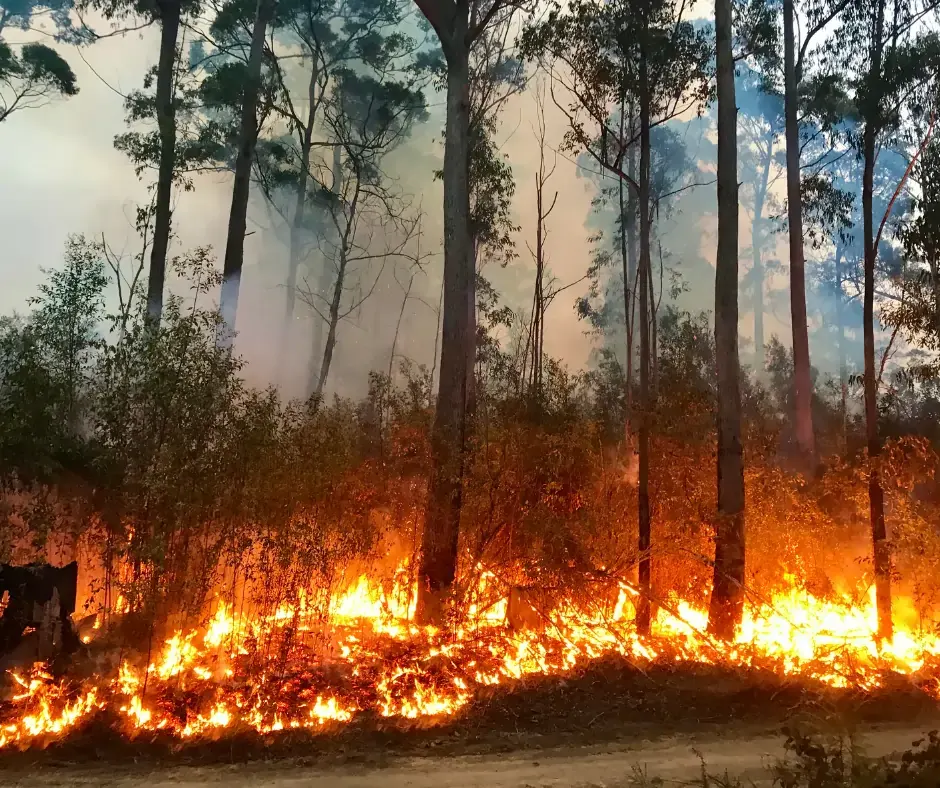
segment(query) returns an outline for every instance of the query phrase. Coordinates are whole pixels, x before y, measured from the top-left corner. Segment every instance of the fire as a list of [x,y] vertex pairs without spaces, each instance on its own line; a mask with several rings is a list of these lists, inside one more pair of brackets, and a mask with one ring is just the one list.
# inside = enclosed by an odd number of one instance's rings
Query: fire
[[[877,644],[874,591],[860,604],[849,596],[823,600],[800,588],[792,577],[790,588],[763,602],[750,602],[735,643],[716,643],[706,633],[707,613],[676,597],[662,600],[649,638],[639,638],[633,626],[635,590],[621,583],[617,600],[606,612],[587,613],[571,603],[559,603],[554,610],[540,611],[546,625],[538,630],[512,631],[505,626],[509,600],[495,595],[496,578],[484,572],[461,625],[451,634],[413,624],[416,595],[403,565],[385,588],[363,574],[330,602],[328,626],[318,619],[304,596],[266,616],[241,614],[221,600],[206,625],[172,633],[145,666],[125,658],[111,679],[99,677],[83,681],[55,680],[40,664],[26,677],[13,673],[18,690],[8,704],[11,710],[0,728],[0,746],[26,746],[63,735],[90,716],[110,710],[128,735],[161,731],[182,739],[216,735],[238,728],[264,734],[287,729],[321,729],[348,723],[368,710],[385,718],[439,718],[455,714],[472,700],[479,688],[514,681],[533,674],[560,675],[603,655],[618,654],[637,662],[661,660],[760,666],[784,674],[798,674],[837,687],[875,688],[884,683],[886,671],[935,679],[940,671],[940,637],[900,626],[892,642]],[[333,638],[328,653],[306,640],[316,634]]]

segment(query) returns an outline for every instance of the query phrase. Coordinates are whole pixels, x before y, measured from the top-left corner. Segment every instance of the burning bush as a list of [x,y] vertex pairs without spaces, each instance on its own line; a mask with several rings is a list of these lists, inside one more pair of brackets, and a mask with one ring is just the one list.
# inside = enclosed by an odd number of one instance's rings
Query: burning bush
[[79,561],[78,631],[86,646],[62,676],[29,665],[15,671],[0,717],[0,743],[28,745],[101,713],[124,732],[187,737],[244,728],[259,732],[340,725],[360,715],[430,719],[456,713],[482,688],[536,674],[561,674],[605,653],[642,661],[748,664],[837,686],[877,687],[891,670],[908,675],[935,693],[940,641],[934,632],[939,507],[932,486],[937,457],[913,424],[883,459],[896,564],[902,591],[896,601],[899,629],[892,643],[877,643],[866,554],[864,458],[846,449],[816,479],[805,479],[786,470],[779,374],[769,388],[747,381],[748,609],[737,641],[716,643],[705,632],[714,502],[713,347],[703,319],[669,313],[662,323],[652,436],[653,574],[654,627],[651,636],[640,638],[633,625],[637,542],[631,448],[622,442],[622,376],[613,357],[591,375],[569,376],[558,364],[546,367],[546,390],[534,406],[520,391],[510,363],[495,350],[487,358],[464,482],[458,603],[448,629],[420,628],[413,623],[415,587],[412,571],[424,505],[430,414],[427,374],[406,367],[403,387],[375,374],[365,401],[282,403],[274,392],[252,390],[241,378],[241,361],[217,345],[218,317],[200,305],[212,280],[205,251],[176,262],[193,284],[191,299],[169,301],[159,327],[124,309],[102,336],[101,264],[88,243],[74,241],[65,271],[53,277],[27,319],[5,322],[0,333],[0,453],[8,521],[0,559]]

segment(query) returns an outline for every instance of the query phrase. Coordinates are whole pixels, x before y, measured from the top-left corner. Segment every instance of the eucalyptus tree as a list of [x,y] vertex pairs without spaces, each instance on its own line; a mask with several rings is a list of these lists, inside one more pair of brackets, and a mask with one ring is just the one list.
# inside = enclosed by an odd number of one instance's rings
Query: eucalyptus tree
[[275,19],[277,0],[257,0],[250,16],[242,0],[231,0],[230,5],[221,9],[213,25],[214,32],[235,47],[243,46],[244,21],[251,18],[250,37],[240,87],[238,106],[238,129],[234,145],[236,154],[233,169],[233,187],[226,239],[219,306],[223,324],[218,338],[222,345],[230,344],[235,332],[237,310],[244,258],[244,243],[247,227],[247,216],[252,174],[260,128],[259,114],[265,56],[265,41],[269,26]]
[[[260,144],[255,171],[265,197],[289,227],[286,293],[278,363],[279,370],[283,368],[284,355],[295,314],[300,269],[310,250],[310,239],[325,217],[310,191],[318,192],[325,172],[329,171],[330,150],[343,145],[328,136],[329,126],[323,117],[324,103],[333,97],[339,76],[350,68],[358,68],[365,74],[383,73],[386,77],[418,83],[426,79],[432,58],[421,47],[420,36],[406,34],[410,18],[409,0],[282,0],[280,7],[281,25],[267,45],[272,72],[279,86],[279,99],[274,109],[285,132]],[[344,90],[356,89],[354,84],[346,84]]]
[[72,97],[79,91],[74,71],[55,49],[43,43],[33,42],[17,45],[4,40],[4,31],[9,28],[28,30],[40,17],[49,14],[57,30],[57,38],[77,43],[81,38],[70,24],[69,13],[72,7],[72,0],[52,0],[41,2],[11,0],[0,4],[0,123],[8,119],[14,112],[41,107],[58,97]]
[[[917,341],[919,345],[935,353],[940,350],[940,140],[935,136],[924,145],[914,175],[918,188],[911,206],[913,217],[904,228],[902,236],[905,254],[911,268],[902,281],[905,299],[888,317],[888,323],[902,326],[909,338]],[[934,360],[924,365],[920,374],[935,377],[940,371],[938,362]]]
[[751,267],[744,280],[753,297],[753,331],[755,350],[754,369],[759,376],[764,372],[764,334],[765,294],[767,275],[765,255],[766,247],[773,237],[773,188],[780,176],[779,153],[779,140],[783,123],[783,101],[765,75],[752,68],[742,68],[738,78],[736,96],[739,106],[739,116],[741,181],[744,188],[744,204],[751,212]]
[[811,467],[817,462],[812,417],[812,392],[805,290],[805,259],[803,229],[803,204],[801,182],[800,98],[807,90],[804,83],[808,70],[808,58],[812,56],[814,44],[849,4],[850,0],[824,0],[805,3],[805,24],[799,27],[806,32],[799,38],[795,22],[800,13],[795,0],[783,0],[784,87],[787,188],[787,210],[789,235],[790,289],[791,322],[794,365],[794,411],[797,443],[805,467]]
[[156,119],[157,133],[146,141],[147,153],[138,150],[139,156],[131,155],[139,167],[143,160],[152,159],[157,168],[147,291],[147,315],[151,322],[159,323],[162,314],[168,253],[172,221],[172,196],[174,183],[178,183],[177,115],[180,102],[177,90],[182,65],[181,34],[188,17],[193,19],[199,12],[201,0],[80,0],[77,4],[81,10],[92,9],[100,11],[108,21],[140,20],[140,26],[160,25],[160,40],[157,66],[145,76],[145,90],[155,86],[153,96],[137,91],[128,102],[129,121]]
[[862,126],[861,135],[854,141],[863,164],[862,183],[862,212],[864,259],[863,317],[864,325],[864,391],[866,434],[869,465],[869,499],[879,638],[890,640],[893,634],[891,583],[892,561],[886,526],[883,485],[879,460],[881,445],[878,423],[878,373],[875,360],[875,315],[876,261],[886,218],[875,215],[875,183],[878,152],[891,137],[929,111],[929,98],[940,72],[940,41],[936,32],[925,25],[937,8],[937,0],[855,0],[841,16],[832,58],[833,68],[838,67],[854,96]]
[[426,119],[425,98],[422,91],[409,83],[396,81],[383,74],[364,77],[349,69],[337,74],[337,90],[324,104],[325,120],[341,150],[335,182],[323,191],[321,200],[326,209],[333,231],[320,239],[332,286],[326,295],[306,287],[301,296],[327,327],[326,339],[316,379],[310,388],[318,401],[322,398],[337,341],[337,331],[340,321],[357,310],[374,291],[386,265],[402,255],[418,226],[418,218],[412,215],[407,197],[397,192],[382,168],[384,158],[407,137],[415,123]]
[[[684,6],[667,0],[639,3],[616,2],[603,5],[577,0],[562,9],[557,6],[526,32],[525,51],[549,63],[554,87],[564,86],[568,93],[568,107],[560,105],[570,121],[565,143],[569,150],[587,152],[601,167],[626,182],[636,195],[639,218],[639,252],[640,376],[638,420],[638,499],[640,600],[637,610],[637,628],[642,634],[650,631],[651,556],[651,517],[649,493],[650,390],[651,178],[651,130],[688,111],[701,107],[710,94],[710,42],[706,31],[698,30],[684,17]],[[612,122],[626,102],[637,107],[638,125]],[[631,146],[638,148],[638,173],[635,179],[625,165]]]
[[420,621],[440,623],[445,619],[456,573],[464,462],[468,423],[467,415],[475,340],[470,318],[475,276],[472,252],[470,197],[471,52],[486,32],[511,17],[521,6],[520,0],[414,0],[437,35],[446,64],[446,113],[443,176],[444,190],[444,285],[439,386],[431,442],[432,466],[418,577],[419,596],[417,614]]

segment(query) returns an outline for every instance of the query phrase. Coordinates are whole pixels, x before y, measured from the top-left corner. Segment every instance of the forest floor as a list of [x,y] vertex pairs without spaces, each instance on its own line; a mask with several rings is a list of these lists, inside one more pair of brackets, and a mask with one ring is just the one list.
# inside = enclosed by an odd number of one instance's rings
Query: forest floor
[[536,677],[477,699],[449,723],[432,726],[364,719],[333,732],[320,734],[230,737],[211,742],[185,744],[121,740],[107,727],[91,728],[45,749],[0,755],[0,786],[151,788],[222,786],[229,788],[299,788],[309,785],[361,788],[381,784],[388,788],[575,788],[629,786],[637,768],[678,785],[701,774],[700,752],[712,774],[728,773],[759,785],[767,777],[766,766],[784,754],[782,726],[795,725],[831,733],[855,732],[869,756],[882,757],[903,751],[930,729],[940,727],[940,705],[906,681],[876,693],[828,689],[796,679],[783,679],[769,673],[692,665],[653,667],[642,671],[619,660],[604,660],[567,679]]

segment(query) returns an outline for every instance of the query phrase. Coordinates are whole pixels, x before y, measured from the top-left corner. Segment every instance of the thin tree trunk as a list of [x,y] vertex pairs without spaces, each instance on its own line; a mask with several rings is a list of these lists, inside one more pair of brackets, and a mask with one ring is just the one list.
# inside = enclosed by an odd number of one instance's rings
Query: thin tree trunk
[[336,342],[336,335],[339,318],[339,310],[342,298],[346,269],[345,250],[341,254],[341,258],[330,306],[327,335],[320,368],[314,393],[317,401],[322,401],[323,393],[330,369],[331,363]]
[[836,316],[837,324],[837,335],[840,388],[841,445],[841,450],[845,452],[847,445],[847,406],[848,384],[845,329],[842,266],[842,259],[843,251],[841,243],[837,243],[835,253]]
[[647,221],[647,225],[649,229],[648,248],[648,259],[646,269],[646,274],[648,282],[648,311],[647,316],[649,335],[648,343],[649,347],[648,399],[649,403],[655,398],[657,385],[656,358],[657,330],[657,311],[656,290],[654,283],[651,257],[652,241],[652,212],[650,212]]
[[785,80],[785,124],[790,263],[790,297],[794,367],[794,379],[795,427],[797,443],[803,465],[810,470],[815,464],[815,445],[812,418],[812,387],[809,352],[805,286],[805,266],[803,242],[802,208],[800,182],[800,146],[797,113],[799,76],[796,72],[793,0],[784,0]]
[[284,317],[278,349],[277,376],[282,377],[285,359],[290,342],[290,337],[297,297],[297,283],[302,251],[302,247],[313,128],[315,122],[317,105],[316,96],[318,73],[315,54],[308,89],[309,108],[306,125],[303,130],[301,145],[301,159],[295,195],[295,205],[290,227],[288,268]]
[[158,324],[162,315],[165,275],[171,225],[172,182],[175,168],[176,134],[174,91],[174,80],[177,50],[177,41],[181,18],[181,6],[179,0],[164,0],[158,3],[161,25],[161,40],[157,76],[156,99],[156,110],[160,141],[160,153],[154,217],[154,233],[151,251],[147,299],[147,316],[154,324]]
[[246,73],[247,79],[241,112],[237,154],[234,173],[234,181],[223,268],[223,278],[220,301],[220,310],[223,322],[223,332],[220,345],[230,346],[234,335],[241,277],[244,261],[244,242],[247,226],[247,213],[250,190],[250,180],[258,133],[257,107],[260,90],[263,47],[268,21],[273,13],[273,0],[258,0]]
[[717,381],[717,480],[718,504],[713,587],[709,615],[709,631],[718,637],[731,640],[743,615],[745,560],[745,538],[743,452],[741,440],[741,407],[738,348],[738,209],[736,108],[732,46],[732,12],[730,0],[715,0],[718,120],[717,192],[718,196],[718,245],[716,261],[715,319]]
[[[328,376],[335,346],[344,286],[348,267],[350,247],[357,223],[357,212],[361,191],[362,179],[358,164],[353,163],[355,186],[348,206],[343,204],[341,187],[334,185],[339,200],[332,208],[333,225],[339,236],[338,263],[330,304],[327,336],[315,391],[316,400],[321,401]],[[340,234],[340,225],[336,215],[337,210],[343,218],[344,225]]]
[[768,136],[768,147],[763,171],[754,202],[754,216],[752,224],[752,247],[754,280],[754,331],[755,353],[755,370],[758,377],[762,377],[765,370],[764,311],[764,271],[762,257],[764,224],[763,211],[769,180],[769,174],[773,157],[773,147],[774,131],[772,128]]
[[429,398],[428,407],[434,407],[434,378],[438,363],[438,353],[442,332],[443,305],[445,288],[445,281],[442,276],[442,281],[439,299],[439,303],[436,315],[437,319],[436,321],[434,347],[432,357],[432,363],[429,381]]
[[[319,388],[319,378],[322,367],[323,330],[325,322],[315,310],[308,370],[308,396],[314,395]],[[331,189],[336,200],[336,205],[333,210],[343,202],[342,146],[337,138],[333,147],[332,180]],[[325,300],[325,295],[333,290],[333,275],[335,268],[328,260],[324,258],[317,284],[316,294]],[[338,234],[334,240],[336,244],[341,244],[343,240],[339,236],[337,225],[334,223],[329,226]]]
[[[635,310],[636,295],[635,290],[638,265],[637,256],[637,194],[630,188],[627,199],[627,208],[622,233],[626,233],[626,246],[625,295],[626,357],[626,383],[627,405],[625,432],[628,453],[632,446],[633,392],[634,370]],[[632,147],[627,151],[628,165],[628,173],[633,181],[637,181],[637,158]],[[632,137],[633,119],[633,108],[631,104],[630,113],[630,129]],[[622,179],[620,188],[623,189]]]
[[930,269],[933,289],[934,305],[934,325],[939,338],[940,336],[940,262],[932,257],[928,262]]
[[390,351],[387,374],[389,385],[391,385],[394,361],[396,355],[398,338],[403,317],[413,284],[415,276],[413,272],[409,279],[408,285],[404,293],[399,315],[398,317]]
[[467,337],[468,347],[466,353],[466,359],[468,368],[466,382],[466,418],[471,421],[476,410],[476,380],[477,336],[478,332],[477,319],[476,287],[477,283],[477,247],[475,239],[471,239],[469,267],[471,278],[467,294]]
[[[399,315],[397,321],[390,352],[387,376],[388,374],[389,386],[391,384],[394,360],[396,355],[398,340],[403,317],[414,281],[417,272],[413,269],[410,275],[407,288],[406,287]],[[420,265],[421,255],[421,221],[424,213],[420,213],[418,218],[415,265]]]
[[873,197],[873,180],[876,152],[878,112],[877,96],[881,79],[883,47],[884,0],[880,0],[876,8],[869,83],[872,88],[869,95],[863,140],[864,171],[862,189],[864,237],[864,301],[863,305],[864,337],[864,392],[867,442],[869,459],[869,497],[879,638],[889,640],[893,637],[891,586],[891,557],[887,537],[884,507],[884,496],[878,465],[881,446],[878,428],[877,395],[874,343],[874,279],[877,251],[874,234]]
[[650,365],[650,278],[651,264],[650,241],[650,106],[648,65],[645,53],[641,46],[639,69],[640,91],[640,159],[639,170],[640,256],[639,294],[640,298],[640,404],[638,416],[639,426],[638,522],[639,538],[639,598],[637,604],[636,621],[637,633],[648,636],[650,630],[651,560],[651,520],[649,494],[649,381]]
[[419,571],[417,617],[420,622],[442,624],[445,618],[456,572],[467,422],[466,413],[470,371],[467,355],[471,350],[469,297],[474,290],[474,272],[469,221],[469,136],[470,80],[468,47],[464,44],[468,26],[468,5],[459,2],[451,40],[457,43],[448,57],[446,127],[443,176],[444,184],[444,289],[442,342],[438,396],[431,442],[432,466]]

